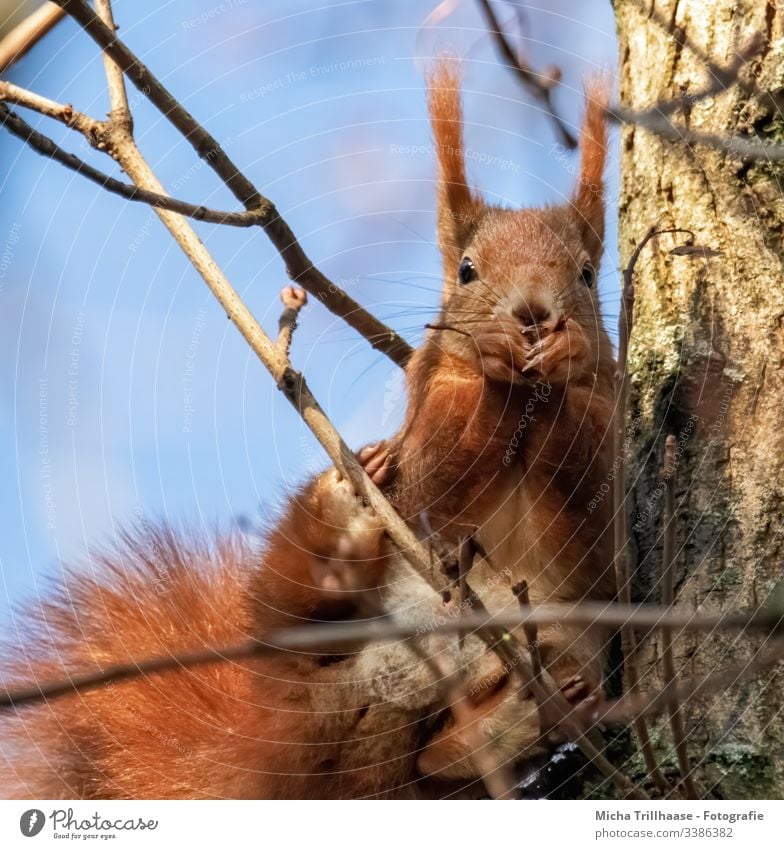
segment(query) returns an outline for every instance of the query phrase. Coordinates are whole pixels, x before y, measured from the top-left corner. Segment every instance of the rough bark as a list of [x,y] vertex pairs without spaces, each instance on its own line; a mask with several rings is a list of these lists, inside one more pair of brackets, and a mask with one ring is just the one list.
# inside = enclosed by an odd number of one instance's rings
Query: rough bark
[[[678,441],[679,468],[676,493],[677,559],[676,605],[686,609],[736,610],[767,601],[782,573],[784,486],[784,245],[784,204],[781,193],[782,164],[746,163],[716,151],[663,141],[640,127],[626,127],[622,133],[620,247],[623,264],[652,223],[693,229],[696,243],[722,251],[722,255],[711,259],[669,255],[682,237],[665,236],[649,245],[637,266],[635,325],[631,351],[633,440],[629,460],[632,491],[630,522],[637,551],[636,593],[638,600],[660,601],[663,487],[660,470],[665,437],[673,433]],[[784,797],[784,713],[780,700],[784,678],[781,666],[746,683],[684,708],[689,750],[701,794],[737,798]],[[690,114],[676,113],[673,119],[707,131],[784,141],[784,122],[779,108],[784,80],[784,10],[765,0],[655,0],[656,13],[686,33],[716,64],[728,65],[737,46],[733,33],[739,26],[741,42],[754,29],[767,37],[767,47],[748,69],[745,77],[772,95],[754,96],[735,86],[718,97],[694,104]],[[640,109],[686,92],[697,92],[711,80],[705,62],[656,24],[637,0],[614,0],[620,45],[622,102]],[[760,648],[762,639],[750,634],[676,634],[675,657],[679,674],[709,674],[724,664],[741,661]],[[646,685],[654,686],[659,674],[659,639],[642,635],[640,666]],[[665,722],[653,729],[666,767],[676,766]]]

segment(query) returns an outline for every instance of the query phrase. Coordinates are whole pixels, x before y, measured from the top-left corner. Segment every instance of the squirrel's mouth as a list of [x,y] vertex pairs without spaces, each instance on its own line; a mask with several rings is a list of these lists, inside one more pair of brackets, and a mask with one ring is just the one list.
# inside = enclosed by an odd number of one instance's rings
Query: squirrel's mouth
[[499,316],[471,327],[472,354],[481,373],[489,380],[511,384],[528,385],[540,382],[551,382],[562,384],[581,378],[585,371],[592,347],[589,339],[579,324],[573,318],[563,317],[552,323],[523,325],[512,317]]
[[532,379],[531,368],[532,351],[536,350],[536,346],[555,331],[543,324],[531,325],[523,325],[516,317],[500,315],[469,328],[473,349],[473,355],[481,372],[487,379],[513,384],[526,384]]

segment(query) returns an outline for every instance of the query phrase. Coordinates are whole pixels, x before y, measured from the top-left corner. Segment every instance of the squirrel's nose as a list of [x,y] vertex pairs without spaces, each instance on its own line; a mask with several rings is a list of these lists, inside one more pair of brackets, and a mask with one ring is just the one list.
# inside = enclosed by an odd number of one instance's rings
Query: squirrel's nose
[[512,310],[513,315],[525,326],[548,325],[554,320],[554,312],[550,307],[543,303],[529,300],[521,300]]

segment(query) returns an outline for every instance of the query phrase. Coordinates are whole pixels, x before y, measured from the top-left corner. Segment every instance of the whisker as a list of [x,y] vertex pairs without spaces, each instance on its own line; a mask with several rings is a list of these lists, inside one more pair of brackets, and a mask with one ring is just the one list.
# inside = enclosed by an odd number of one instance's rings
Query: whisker
[[381,282],[393,285],[397,285],[415,289],[419,291],[431,292],[435,293],[441,291],[440,278],[433,277],[428,279],[432,279],[438,283],[434,286],[426,286],[411,282],[417,278],[412,277],[399,279],[373,276],[369,276],[362,279],[374,282]]
[[433,324],[429,323],[425,325],[426,329],[443,330],[452,331],[470,338],[470,334],[466,332],[447,324]]

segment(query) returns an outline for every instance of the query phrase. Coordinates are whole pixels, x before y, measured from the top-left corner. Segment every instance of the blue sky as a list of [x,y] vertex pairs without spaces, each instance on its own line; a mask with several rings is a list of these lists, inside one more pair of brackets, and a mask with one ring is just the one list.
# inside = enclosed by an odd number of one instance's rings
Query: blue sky
[[[0,134],[0,467],[2,515],[0,621],[16,603],[37,593],[43,576],[56,575],[60,561],[76,562],[140,518],[211,529],[239,521],[256,523],[276,509],[286,491],[326,464],[325,456],[149,209],[122,201]],[[554,156],[555,136],[539,108],[497,60],[474,3],[465,0],[434,29],[421,28],[436,2],[365,0],[339,3],[296,0],[178,0],[143,9],[130,0],[117,0],[114,13],[126,41],[218,139],[258,188],[276,203],[319,268],[415,344],[438,302],[440,263],[434,240],[434,164],[428,152],[415,152],[429,142],[422,77],[423,61],[443,49],[463,55],[467,146],[478,154],[469,164],[472,179],[491,199],[510,205],[534,205],[562,199],[571,189],[576,159]],[[293,359],[348,442],[355,447],[395,431],[404,407],[402,378],[396,368],[318,303],[304,309],[293,347]],[[556,0],[522,5],[525,53],[536,68],[558,63],[565,73],[555,101],[568,122],[578,121],[583,77],[596,70],[615,71],[616,47],[611,7],[605,0]],[[11,80],[99,117],[108,109],[101,62],[92,42],[67,20],[11,71]],[[263,233],[196,224],[199,234],[267,331],[275,332],[285,272]],[[130,90],[138,143],[171,193],[219,208],[237,208],[233,199],[191,149],[134,88]],[[114,165],[63,128],[26,114],[32,123],[104,170]],[[604,261],[601,285],[611,321],[618,298],[615,250]],[[513,4],[497,4],[503,21],[516,18]],[[614,212],[610,210],[608,245],[615,244]],[[610,186],[617,186],[615,154],[610,162]]]

